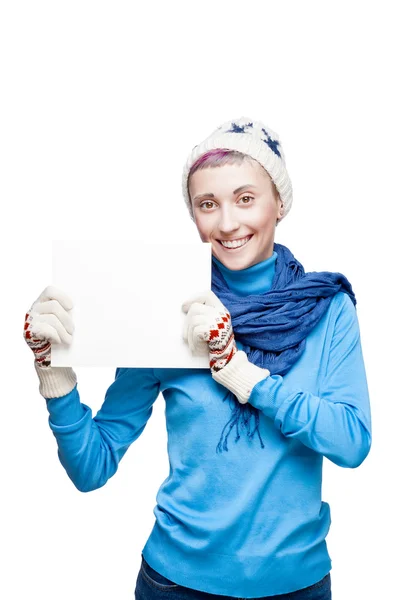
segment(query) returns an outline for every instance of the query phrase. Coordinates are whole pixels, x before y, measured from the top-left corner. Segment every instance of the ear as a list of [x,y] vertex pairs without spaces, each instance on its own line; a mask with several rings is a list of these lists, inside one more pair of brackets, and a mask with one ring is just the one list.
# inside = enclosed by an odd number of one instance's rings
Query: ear
[[279,205],[278,216],[277,221],[280,221],[282,218],[284,210],[283,204],[281,200],[279,200]]

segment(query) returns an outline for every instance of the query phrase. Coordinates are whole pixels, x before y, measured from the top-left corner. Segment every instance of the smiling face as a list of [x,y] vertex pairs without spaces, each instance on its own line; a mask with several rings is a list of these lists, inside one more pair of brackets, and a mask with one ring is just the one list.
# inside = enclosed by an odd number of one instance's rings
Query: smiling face
[[[282,204],[278,193],[269,175],[261,165],[253,160],[235,164],[228,164],[196,170],[189,178],[188,188],[192,204],[195,223],[202,241],[212,243],[212,254],[230,270],[239,270],[247,268],[272,256],[276,223],[281,216]],[[224,247],[220,241],[239,240],[239,244],[233,243],[231,248]],[[249,242],[244,240],[250,236]]]

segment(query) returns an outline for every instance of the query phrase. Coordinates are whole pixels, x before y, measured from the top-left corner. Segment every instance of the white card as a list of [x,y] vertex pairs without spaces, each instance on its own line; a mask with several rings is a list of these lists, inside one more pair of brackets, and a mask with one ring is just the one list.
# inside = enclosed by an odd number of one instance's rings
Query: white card
[[187,343],[183,339],[183,326],[186,315],[181,308],[183,302],[198,293],[211,289],[211,276],[212,262],[211,243],[146,243],[142,241],[53,241],[53,284],[68,294],[75,305],[70,313],[75,326],[72,344],[52,344],[51,361],[52,366],[138,367],[161,368],[209,368],[209,357],[192,355]]

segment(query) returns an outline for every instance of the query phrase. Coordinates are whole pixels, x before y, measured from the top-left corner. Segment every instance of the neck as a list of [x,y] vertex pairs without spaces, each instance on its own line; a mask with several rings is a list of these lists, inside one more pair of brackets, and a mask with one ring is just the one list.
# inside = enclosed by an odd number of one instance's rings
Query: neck
[[232,270],[225,266],[214,255],[211,260],[214,261],[221,272],[230,290],[237,295],[243,296],[261,294],[270,291],[275,272],[275,265],[277,258],[277,252],[274,250],[272,256],[256,264],[244,269],[238,270]]

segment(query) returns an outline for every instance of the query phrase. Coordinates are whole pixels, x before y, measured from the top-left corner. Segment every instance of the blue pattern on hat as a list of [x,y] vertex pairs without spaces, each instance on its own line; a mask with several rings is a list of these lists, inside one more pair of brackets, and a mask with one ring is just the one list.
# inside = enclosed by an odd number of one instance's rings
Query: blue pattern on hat
[[235,124],[237,123],[232,122],[231,127],[231,129],[228,129],[227,132],[240,133],[247,133],[247,131],[245,131],[245,128],[250,127],[252,128],[253,127],[253,123],[250,122],[250,123],[242,125],[243,126]]
[[279,142],[278,140],[273,140],[266,130],[262,127],[262,131],[266,137],[266,140],[262,139],[262,141],[266,143],[277,156],[281,158],[281,154],[278,148]]
[[[267,144],[272,151],[281,159],[281,154],[279,148],[278,149],[279,144],[279,140],[273,140],[269,133],[267,132],[265,128],[261,128],[262,133],[266,136],[266,139],[261,138],[262,141]],[[230,128],[226,130],[226,133],[237,133],[241,134],[246,133],[250,133],[246,128],[253,128],[253,124],[254,123],[250,122],[246,124],[240,125],[232,121]]]

